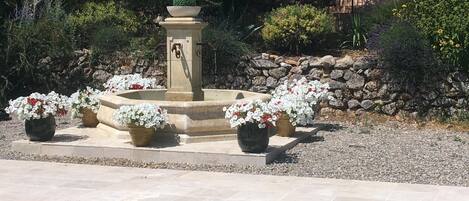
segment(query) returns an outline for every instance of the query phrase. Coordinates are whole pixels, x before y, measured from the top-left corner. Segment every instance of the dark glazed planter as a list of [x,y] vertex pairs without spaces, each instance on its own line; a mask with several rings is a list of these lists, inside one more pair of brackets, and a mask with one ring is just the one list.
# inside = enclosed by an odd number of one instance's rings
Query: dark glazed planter
[[257,124],[253,123],[248,123],[244,125],[239,127],[238,128],[237,133],[238,131],[237,139],[238,137],[238,143],[240,147],[243,152],[252,153],[261,153],[263,152],[267,149],[269,142],[268,128],[259,128]]
[[55,133],[56,124],[55,119],[53,116],[49,116],[49,117],[41,119],[37,119],[27,120],[25,122],[25,129],[26,133],[29,138],[30,141],[48,141],[52,139]]

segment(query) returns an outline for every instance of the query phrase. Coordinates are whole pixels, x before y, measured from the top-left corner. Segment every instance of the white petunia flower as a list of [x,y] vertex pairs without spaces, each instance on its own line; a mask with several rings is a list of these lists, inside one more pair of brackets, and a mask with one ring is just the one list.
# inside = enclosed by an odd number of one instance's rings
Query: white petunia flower
[[82,90],[78,90],[78,91],[72,94],[69,100],[69,104],[71,105],[71,114],[72,118],[74,118],[81,117],[82,113],[81,113],[84,108],[89,109],[96,113],[98,112],[100,105],[99,97],[104,93],[96,89],[94,89],[90,87],[86,87],[86,89]]
[[69,106],[68,101],[68,97],[56,93],[53,91],[46,95],[38,93],[33,93],[26,97],[18,97],[17,99],[9,101],[9,106],[4,110],[8,113],[11,114],[15,113],[20,120],[25,120],[40,119],[58,115],[62,116],[66,114]]
[[105,83],[104,82],[104,86],[107,92],[115,93],[116,92],[126,90],[147,89],[155,89],[164,88],[163,86],[157,85],[156,84],[156,79],[152,78],[144,78],[139,74],[132,74],[128,75],[116,75],[114,76]]
[[168,119],[167,110],[163,109],[156,105],[152,104],[139,104],[137,105],[122,106],[115,112],[113,117],[116,122],[123,125],[133,124],[137,126],[142,126],[148,128],[163,128],[168,123]]
[[304,78],[294,81],[290,83],[286,81],[275,89],[272,94],[273,98],[271,100],[268,104],[269,109],[272,113],[277,114],[286,113],[290,118],[291,123],[295,126],[298,125],[305,125],[313,123],[313,120],[315,116],[313,107],[314,109],[322,97],[326,95],[329,87],[328,84],[323,84],[318,81],[308,81]]
[[232,128],[238,127],[246,124],[247,123],[257,123],[259,128],[263,128],[274,125],[276,123],[272,120],[276,118],[271,116],[273,116],[268,109],[267,104],[259,100],[255,100],[248,102],[239,102],[232,105],[228,108],[224,108],[225,114],[225,118],[228,119]]

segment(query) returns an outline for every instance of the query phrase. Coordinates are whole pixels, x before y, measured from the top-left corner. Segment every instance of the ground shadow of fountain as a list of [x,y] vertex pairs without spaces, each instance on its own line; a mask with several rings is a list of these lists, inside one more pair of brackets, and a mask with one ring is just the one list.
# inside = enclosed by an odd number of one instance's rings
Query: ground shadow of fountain
[[52,143],[57,142],[71,142],[80,140],[84,140],[90,137],[84,135],[80,135],[62,134],[57,134],[59,135],[55,135],[50,142]]
[[178,135],[174,134],[164,134],[162,135],[156,135],[154,139],[150,146],[154,148],[161,148],[179,146],[180,144],[180,139]]

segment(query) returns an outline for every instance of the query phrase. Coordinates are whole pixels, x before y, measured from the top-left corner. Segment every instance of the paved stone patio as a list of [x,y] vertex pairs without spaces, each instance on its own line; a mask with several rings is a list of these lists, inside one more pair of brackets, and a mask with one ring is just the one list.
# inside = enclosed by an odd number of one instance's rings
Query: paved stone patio
[[130,139],[122,139],[113,134],[99,128],[89,128],[73,127],[57,131],[53,139],[47,142],[33,142],[26,140],[19,140],[12,143],[12,150],[29,154],[34,154],[54,156],[67,156],[90,157],[113,158],[127,159],[132,161],[186,163],[191,164],[206,164],[219,165],[236,164],[258,166],[263,166],[272,161],[280,154],[298,144],[301,140],[318,132],[319,128],[307,127],[301,127],[297,128],[297,133],[292,137],[284,137],[274,136],[270,137],[269,146],[265,153],[256,154],[244,153],[240,150],[238,143],[236,140],[182,144],[175,143],[174,140],[162,139],[155,139],[153,144],[148,147],[134,147],[131,143]]
[[56,200],[77,201],[81,200],[120,201],[188,200],[195,201],[199,200],[250,201],[291,201],[296,200],[317,201],[469,201],[469,188],[458,187],[389,183],[348,180],[328,179],[297,177],[237,174],[210,172],[116,167],[40,162],[0,160],[0,200],[5,201],[51,201]]

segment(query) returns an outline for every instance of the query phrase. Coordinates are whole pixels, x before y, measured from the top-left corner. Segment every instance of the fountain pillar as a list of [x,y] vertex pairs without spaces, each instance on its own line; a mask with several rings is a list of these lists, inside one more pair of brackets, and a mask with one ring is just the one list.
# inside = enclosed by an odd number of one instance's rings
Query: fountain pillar
[[202,29],[208,24],[197,18],[170,17],[165,19],[165,21],[159,24],[166,29],[167,35],[167,87],[168,89],[165,95],[165,100],[170,101],[200,101],[204,100],[204,94],[202,90],[202,46],[197,44],[202,42]]

